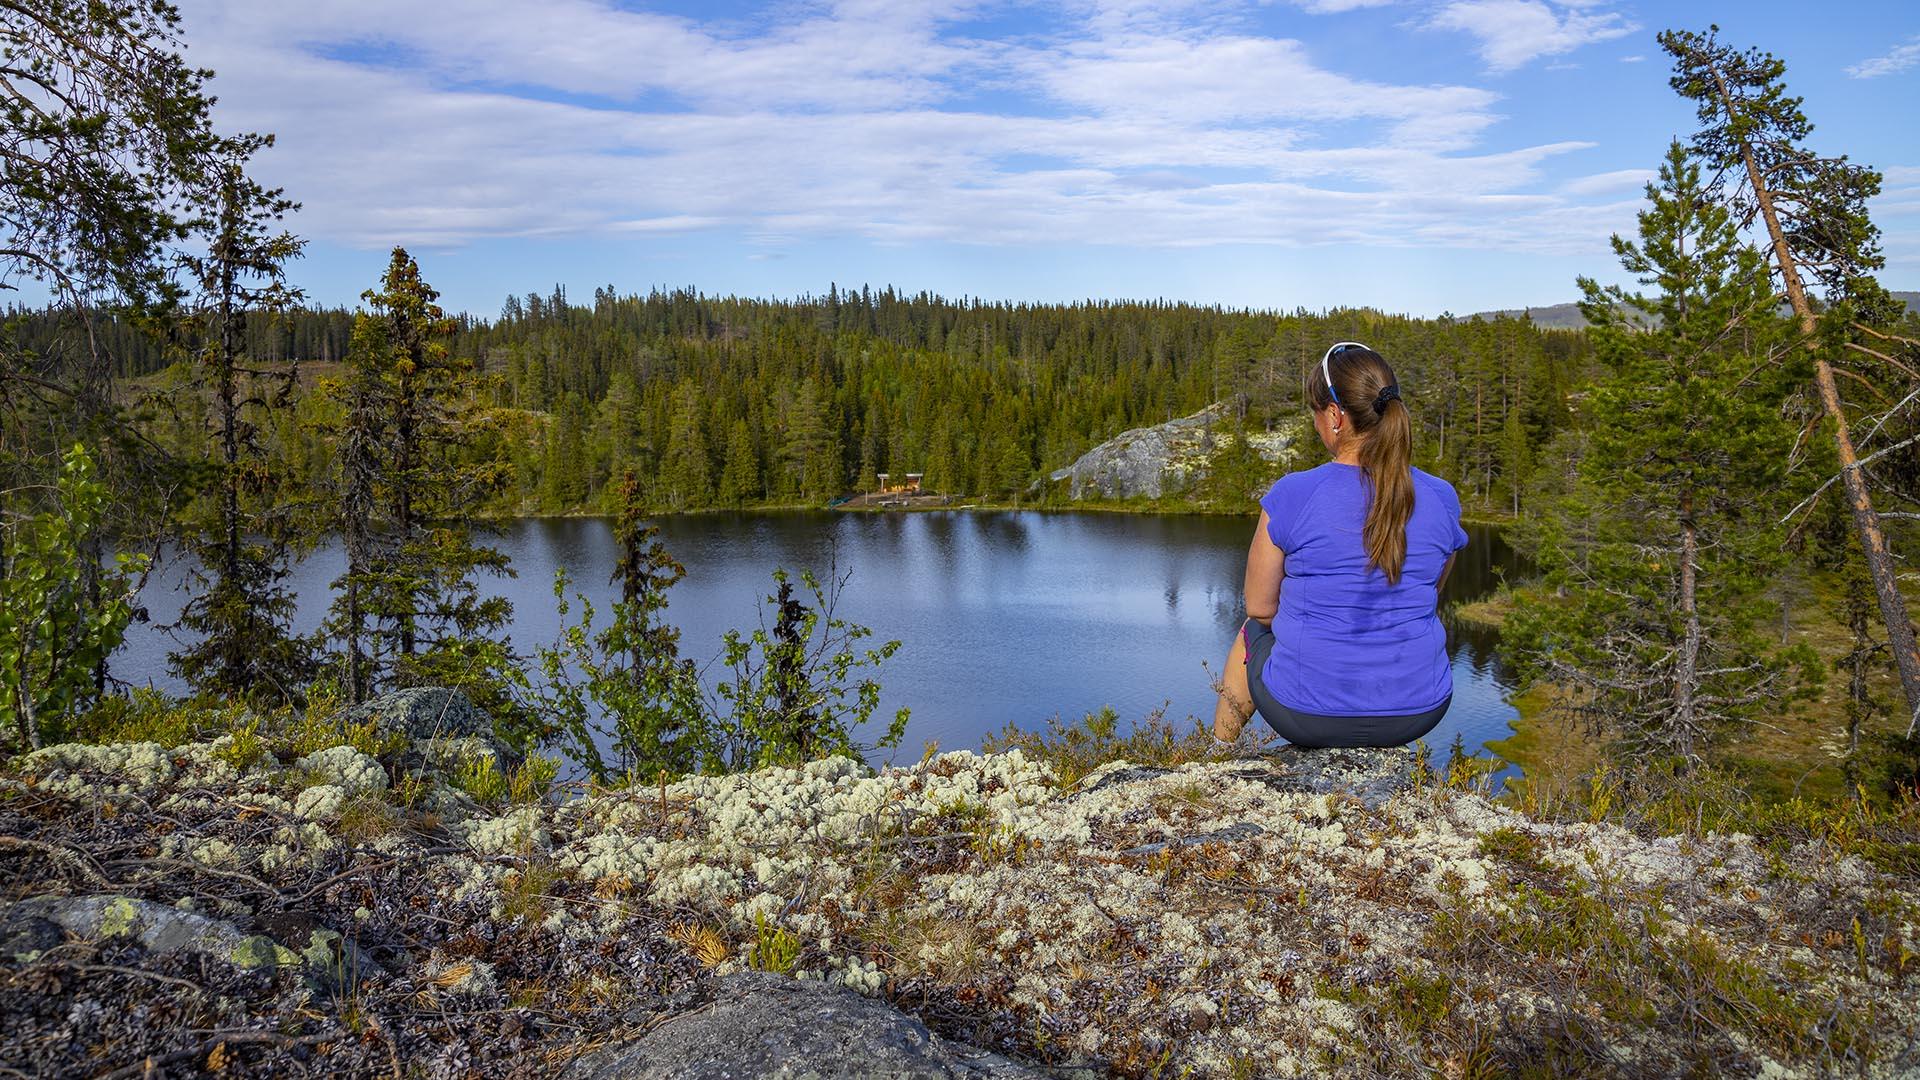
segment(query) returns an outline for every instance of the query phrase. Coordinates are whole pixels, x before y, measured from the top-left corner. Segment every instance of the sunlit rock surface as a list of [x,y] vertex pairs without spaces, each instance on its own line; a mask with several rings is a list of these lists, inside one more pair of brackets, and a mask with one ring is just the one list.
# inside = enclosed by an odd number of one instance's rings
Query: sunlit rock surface
[[[1113,500],[1154,499],[1190,488],[1207,474],[1209,462],[1228,442],[1239,437],[1224,420],[1229,416],[1228,406],[1221,402],[1197,413],[1158,425],[1128,430],[1099,445],[1049,477],[1053,483],[1067,482],[1070,499],[1096,497]],[[1255,451],[1270,464],[1286,467],[1298,453],[1299,440],[1311,431],[1303,419],[1273,431],[1255,433],[1249,437]]]
[[586,1056],[570,1067],[562,1080],[735,1080],[752,1077],[804,1080],[867,1080],[875,1077],[920,1080],[1039,1080],[1047,1075],[988,1052],[940,1038],[911,1016],[853,992],[810,981],[752,971],[724,977],[711,1004],[695,1012],[669,1019],[634,1042]]

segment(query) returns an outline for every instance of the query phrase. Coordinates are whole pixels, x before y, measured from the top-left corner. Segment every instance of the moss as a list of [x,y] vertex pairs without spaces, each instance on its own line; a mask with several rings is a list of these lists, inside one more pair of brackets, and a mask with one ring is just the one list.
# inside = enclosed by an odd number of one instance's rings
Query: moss
[[102,910],[100,926],[100,935],[104,938],[111,938],[123,936],[133,932],[139,923],[139,912],[133,901],[124,897],[113,897]]
[[1478,852],[1487,857],[1499,859],[1519,869],[1532,873],[1551,872],[1552,868],[1543,861],[1541,841],[1531,834],[1513,827],[1500,827],[1482,834],[1477,845]]
[[264,935],[255,935],[245,939],[235,947],[229,958],[235,966],[245,969],[268,967],[292,966],[301,963],[301,956]]

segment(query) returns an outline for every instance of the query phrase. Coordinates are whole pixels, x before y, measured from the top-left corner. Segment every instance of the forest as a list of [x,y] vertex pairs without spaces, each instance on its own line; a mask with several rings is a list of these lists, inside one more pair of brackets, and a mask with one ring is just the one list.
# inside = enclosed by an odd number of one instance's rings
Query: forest
[[[708,297],[691,289],[622,296],[611,286],[596,291],[591,307],[572,304],[563,289],[508,298],[496,321],[456,316],[444,326],[443,347],[470,369],[470,396],[489,407],[484,423],[499,435],[472,452],[499,455],[513,474],[486,506],[494,514],[614,513],[616,480],[629,468],[641,475],[643,504],[666,513],[720,507],[820,505],[849,492],[871,490],[876,472],[923,472],[928,490],[1000,501],[1044,501],[1039,479],[1114,434],[1229,402],[1239,424],[1257,428],[1300,414],[1304,373],[1322,341],[1361,336],[1402,361],[1409,393],[1419,400],[1421,466],[1455,480],[1476,506],[1512,513],[1521,507],[1539,453],[1568,422],[1568,394],[1585,377],[1591,354],[1580,332],[1536,329],[1525,318],[1419,319],[1367,310],[1258,312],[1169,303],[1091,302],[1068,305],[987,303],[830,285],[824,296],[777,301]],[[208,398],[188,337],[169,343],[110,320],[99,328],[128,405],[156,418],[147,428],[182,459],[205,453]],[[296,309],[246,314],[240,352],[302,390],[338,371],[351,349],[352,311]],[[278,418],[260,408],[266,461],[292,490],[312,490],[316,431],[328,407],[316,396],[298,392]],[[21,347],[57,352],[65,323],[53,312],[18,312]],[[1191,495],[1188,503],[1237,512],[1261,478],[1253,475]]]

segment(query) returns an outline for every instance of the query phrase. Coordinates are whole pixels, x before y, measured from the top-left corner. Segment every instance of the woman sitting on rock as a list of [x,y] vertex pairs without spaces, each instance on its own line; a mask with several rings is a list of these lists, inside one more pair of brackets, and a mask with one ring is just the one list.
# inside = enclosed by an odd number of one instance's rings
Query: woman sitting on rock
[[1231,648],[1213,726],[1216,739],[1234,740],[1255,710],[1287,741],[1307,747],[1400,746],[1423,736],[1439,722],[1451,702],[1452,676],[1436,602],[1456,552],[1467,544],[1457,494],[1446,481],[1411,467],[1411,417],[1391,368],[1379,354],[1356,342],[1334,344],[1306,378],[1315,429],[1334,459],[1325,465],[1284,476],[1260,499],[1261,513],[1249,552],[1244,589],[1247,616]]

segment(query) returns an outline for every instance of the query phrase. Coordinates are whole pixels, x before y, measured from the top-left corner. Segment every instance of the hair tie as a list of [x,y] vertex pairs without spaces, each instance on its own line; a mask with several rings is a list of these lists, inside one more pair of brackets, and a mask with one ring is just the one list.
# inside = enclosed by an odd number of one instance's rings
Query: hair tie
[[1373,403],[1373,411],[1378,415],[1383,415],[1389,401],[1400,400],[1400,392],[1397,383],[1390,383],[1381,390]]

